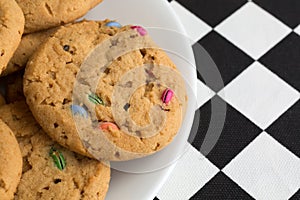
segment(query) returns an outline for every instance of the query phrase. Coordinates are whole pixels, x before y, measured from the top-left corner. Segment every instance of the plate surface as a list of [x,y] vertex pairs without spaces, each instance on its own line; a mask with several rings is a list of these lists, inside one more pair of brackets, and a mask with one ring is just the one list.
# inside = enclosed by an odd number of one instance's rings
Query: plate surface
[[183,27],[179,21],[176,15],[166,0],[103,0],[105,1],[89,12],[84,18],[96,20],[110,19],[115,20],[123,24],[132,24],[141,25],[146,28],[150,35],[158,45],[166,51],[181,72],[186,82],[189,103],[183,124],[178,134],[172,143],[168,147],[157,153],[148,157],[131,161],[121,162],[115,162],[111,163],[112,169],[112,176],[110,188],[106,198],[108,200],[117,200],[121,199],[128,200],[152,200],[159,190],[169,175],[180,157],[184,151],[187,139],[192,125],[196,101],[196,81],[197,79],[194,66],[194,56],[190,45],[190,41],[184,36],[186,35]]
[[[141,25],[146,28],[149,33],[156,43],[167,52],[169,56],[177,66],[186,82],[187,93],[189,102],[184,120],[181,129],[171,144],[156,154],[144,158],[123,162],[112,162],[112,177],[109,190],[107,195],[106,200],[152,200],[156,195],[172,171],[176,164],[176,162],[184,152],[187,144],[187,140],[192,126],[196,104],[197,81],[194,56],[191,46],[191,41],[186,37],[185,30],[174,12],[166,0],[103,0],[105,1],[93,9],[83,18],[93,20],[102,20],[107,18],[118,21],[122,24],[132,24]],[[3,85],[0,85],[0,90],[3,90]]]

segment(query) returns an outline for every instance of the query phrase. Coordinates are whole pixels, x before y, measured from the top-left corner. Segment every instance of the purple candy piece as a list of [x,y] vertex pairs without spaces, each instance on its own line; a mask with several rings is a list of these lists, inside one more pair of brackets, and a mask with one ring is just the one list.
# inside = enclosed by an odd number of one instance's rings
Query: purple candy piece
[[143,36],[147,35],[147,32],[143,27],[139,26],[132,26],[131,29],[137,30],[141,36]]
[[171,100],[174,94],[174,93],[171,89],[167,89],[163,92],[162,99],[163,103],[168,104]]

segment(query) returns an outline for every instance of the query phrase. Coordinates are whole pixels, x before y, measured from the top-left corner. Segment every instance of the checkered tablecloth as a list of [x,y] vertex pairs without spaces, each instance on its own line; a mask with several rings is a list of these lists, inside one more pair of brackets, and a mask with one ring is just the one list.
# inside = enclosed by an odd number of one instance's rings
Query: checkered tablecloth
[[[252,199],[271,200],[300,199],[300,92],[300,0],[178,0],[169,2],[182,22],[190,38],[204,47],[216,64],[224,81],[225,87],[199,81],[199,92],[202,98],[200,107],[197,111],[200,115],[200,126],[195,139],[191,144],[188,150],[178,162],[173,172],[158,194],[156,198],[160,200],[215,199]],[[201,147],[211,119],[211,103],[227,105],[225,124],[218,142],[206,157],[202,156]],[[203,80],[200,73],[198,79]]]

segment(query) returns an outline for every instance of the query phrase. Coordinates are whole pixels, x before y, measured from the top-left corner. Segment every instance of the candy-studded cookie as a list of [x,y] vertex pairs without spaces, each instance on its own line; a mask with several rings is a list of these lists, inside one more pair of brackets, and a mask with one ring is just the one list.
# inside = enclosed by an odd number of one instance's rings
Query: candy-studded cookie
[[0,196],[1,200],[9,200],[13,199],[13,196],[16,191],[17,186],[20,180],[22,169],[22,158],[19,146],[15,137],[10,128],[0,119],[0,133],[1,137],[0,142]]
[[23,36],[19,45],[13,56],[10,60],[6,68],[0,76],[4,76],[20,70],[25,68],[26,65],[28,60],[33,53],[34,53],[41,43],[42,43],[56,30],[55,28],[47,30],[33,33],[29,34]]
[[21,180],[15,195],[15,200],[32,200],[41,199],[45,200],[56,199],[63,199],[78,200],[84,199],[88,200],[95,199],[95,200],[104,199],[108,188],[110,177],[110,170],[108,166],[103,164],[98,161],[78,155],[64,148],[53,141],[44,133],[31,114],[25,102],[21,101],[0,107],[1,118],[9,125],[14,132],[19,143],[23,159],[23,168]]
[[23,12],[15,1],[16,0],[1,0],[0,3],[0,58],[0,75],[5,68],[6,68],[7,64],[13,55],[14,52],[17,48],[22,36],[24,28],[24,19]]
[[86,14],[89,10],[98,4],[103,0],[75,0],[77,1],[69,0],[58,1],[50,0],[16,0],[19,5],[24,12],[25,20],[25,33],[29,33],[47,29],[53,27],[68,23],[73,21],[81,17]]
[[184,83],[174,64],[168,57],[165,52],[158,48],[153,42],[145,29],[139,26],[122,26],[116,22],[106,21],[100,22],[86,21],[60,28],[56,33],[43,44],[28,63],[24,77],[24,91],[27,101],[34,116],[48,134],[62,145],[81,154],[99,159],[112,160],[126,160],[148,155],[158,151],[168,145],[177,133],[180,127],[187,99],[186,99]]

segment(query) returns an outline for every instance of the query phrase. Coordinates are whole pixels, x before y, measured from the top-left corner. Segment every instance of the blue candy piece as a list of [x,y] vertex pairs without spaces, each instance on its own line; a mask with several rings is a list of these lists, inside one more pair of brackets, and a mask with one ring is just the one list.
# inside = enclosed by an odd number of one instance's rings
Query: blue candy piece
[[119,23],[114,21],[112,21],[105,24],[105,25],[109,27],[115,27],[120,28],[123,26]]
[[71,105],[70,107],[72,111],[73,115],[81,115],[83,117],[88,118],[88,114],[86,110],[82,107],[78,105]]

